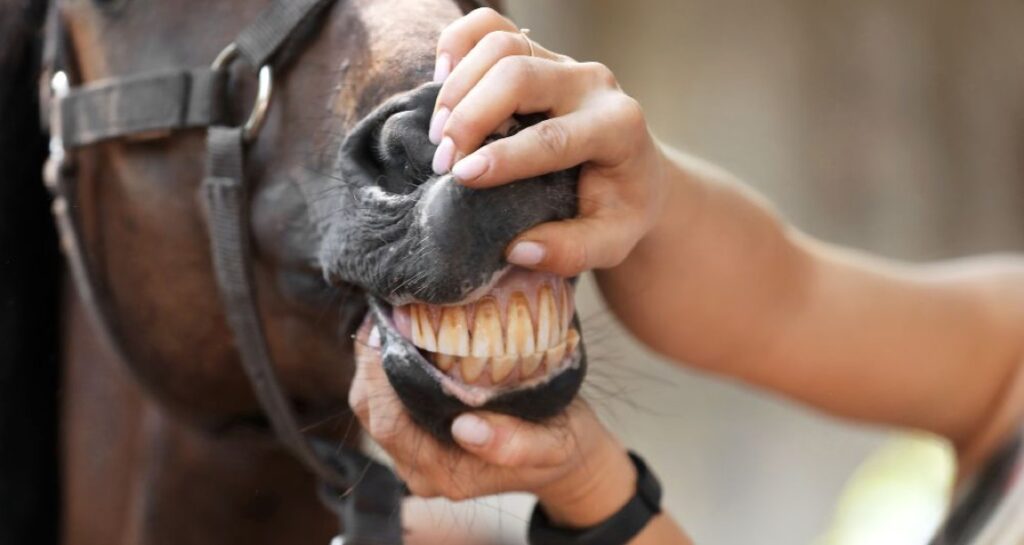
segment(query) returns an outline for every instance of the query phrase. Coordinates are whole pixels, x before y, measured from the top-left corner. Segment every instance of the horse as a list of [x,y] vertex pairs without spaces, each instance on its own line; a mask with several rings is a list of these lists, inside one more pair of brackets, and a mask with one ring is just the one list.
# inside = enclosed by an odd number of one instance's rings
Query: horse
[[[502,257],[505,244],[533,225],[576,215],[575,169],[486,190],[470,190],[429,170],[434,147],[425,135],[438,85],[429,83],[438,32],[476,3],[445,0],[238,0],[223,3],[182,0],[28,0],[2,5],[3,26],[14,29],[0,72],[13,77],[4,99],[6,156],[18,162],[4,186],[16,187],[16,203],[32,215],[47,201],[38,191],[45,150],[38,135],[49,133],[47,182],[70,276],[60,273],[45,226],[14,262],[32,281],[19,297],[38,302],[38,315],[18,315],[20,330],[37,323],[41,341],[27,342],[12,365],[37,371],[5,390],[36,389],[3,401],[3,415],[30,392],[43,420],[21,452],[40,454],[28,465],[0,467],[35,511],[10,523],[11,542],[191,544],[327,542],[336,532],[342,505],[359,467],[376,467],[356,454],[358,434],[346,400],[353,369],[353,332],[369,314],[385,332],[385,371],[416,422],[444,440],[452,417],[472,406],[542,421],[559,414],[576,395],[587,368],[568,280],[509,267]],[[537,116],[515,118],[507,132],[538,122]],[[45,457],[59,437],[60,460]],[[45,515],[59,502],[59,521]]]
[[[368,313],[384,331],[385,372],[416,422],[444,440],[453,414],[479,406],[539,421],[558,415],[576,394],[587,367],[568,281],[509,268],[500,255],[513,236],[537,223],[571,217],[575,212],[575,171],[560,172],[486,191],[471,191],[431,172],[426,127],[438,86],[428,84],[437,33],[469,6],[450,0],[240,0],[207,4],[190,0],[25,0],[0,4],[0,30],[8,43],[0,52],[0,152],[5,176],[0,185],[4,359],[0,363],[0,498],[19,502],[0,507],[0,543],[228,543],[327,542],[338,530],[336,519],[374,526],[364,517],[346,518],[341,492],[359,496],[351,471],[331,464],[357,461],[365,482],[376,466],[352,454],[359,440],[345,402],[352,373],[352,334]],[[1017,441],[1000,453],[959,505],[936,543],[965,543],[993,511],[1022,451]],[[73,286],[62,278],[42,177],[45,156],[51,159],[47,177]],[[392,510],[396,487],[384,474],[367,498]],[[521,117],[508,130],[535,123],[538,118]]]

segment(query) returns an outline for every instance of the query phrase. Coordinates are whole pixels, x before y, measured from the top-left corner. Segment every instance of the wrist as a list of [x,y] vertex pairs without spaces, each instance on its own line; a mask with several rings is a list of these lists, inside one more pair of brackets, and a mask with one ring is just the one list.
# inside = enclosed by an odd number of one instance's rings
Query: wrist
[[603,444],[596,454],[588,456],[584,462],[576,465],[567,475],[537,491],[538,501],[550,520],[558,526],[568,528],[583,528],[599,524],[619,511],[635,494],[637,477],[636,470],[624,448],[613,440]]
[[650,254],[662,254],[665,247],[678,247],[680,233],[692,233],[700,224],[704,208],[716,176],[720,174],[714,166],[657,142],[655,144],[658,165],[656,169],[659,189],[656,193],[658,204],[644,233],[638,240],[631,256],[642,262],[650,258]]

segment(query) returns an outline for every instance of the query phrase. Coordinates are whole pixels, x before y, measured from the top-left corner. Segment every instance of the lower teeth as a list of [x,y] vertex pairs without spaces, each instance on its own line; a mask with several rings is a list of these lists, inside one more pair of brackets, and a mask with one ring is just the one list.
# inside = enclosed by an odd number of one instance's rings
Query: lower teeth
[[430,361],[442,371],[454,378],[459,378],[466,383],[475,383],[486,377],[492,385],[496,385],[517,377],[520,382],[559,369],[567,356],[574,353],[579,343],[579,333],[574,329],[569,329],[565,342],[545,351],[522,356],[509,355],[482,357],[459,356],[434,352],[430,352]]

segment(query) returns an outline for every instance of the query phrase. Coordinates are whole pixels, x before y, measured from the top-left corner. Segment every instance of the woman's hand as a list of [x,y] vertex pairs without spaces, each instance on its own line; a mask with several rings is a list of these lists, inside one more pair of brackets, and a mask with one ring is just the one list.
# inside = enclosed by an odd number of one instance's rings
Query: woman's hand
[[[490,8],[478,9],[451,24],[442,33],[438,44],[435,80],[443,81],[430,127],[430,138],[438,147],[432,164],[437,174],[449,172],[466,186],[484,188],[583,164],[579,187],[579,218],[540,225],[520,235],[509,247],[506,257],[510,263],[572,277],[591,268],[609,268],[620,264],[657,219],[664,197],[663,155],[650,134],[640,105],[620,89],[610,69],[598,63],[581,63],[532,43],[513,23]],[[550,119],[480,148],[480,144],[513,114],[548,113]]]
[[348,400],[364,429],[393,457],[396,471],[415,495],[423,497],[443,497],[459,500],[502,492],[519,491],[535,493],[553,521],[571,527],[586,527],[602,521],[622,507],[635,491],[635,471],[623,448],[605,429],[582,401],[574,402],[564,416],[548,424],[532,424],[508,416],[488,413],[466,413],[455,419],[451,431],[459,446],[443,445],[412,423],[388,381],[381,365],[378,334],[367,322],[359,331],[356,346],[357,370]]

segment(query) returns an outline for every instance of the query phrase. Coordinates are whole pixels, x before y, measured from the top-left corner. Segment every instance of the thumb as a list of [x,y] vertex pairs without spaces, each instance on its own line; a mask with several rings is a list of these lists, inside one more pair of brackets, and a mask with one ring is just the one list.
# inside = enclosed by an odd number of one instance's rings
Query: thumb
[[527,231],[510,244],[506,259],[510,263],[532,269],[550,272],[566,277],[576,276],[587,270],[613,267],[622,262],[636,244],[637,235],[627,222],[608,217],[582,217],[566,220],[541,224]]
[[574,435],[567,429],[551,425],[538,425],[504,415],[489,413],[465,413],[455,418],[451,429],[454,439],[462,448],[490,464],[508,467],[535,466],[554,466],[564,463],[576,449]]

